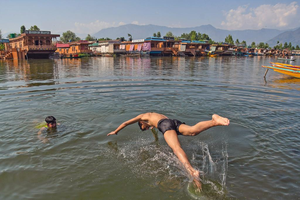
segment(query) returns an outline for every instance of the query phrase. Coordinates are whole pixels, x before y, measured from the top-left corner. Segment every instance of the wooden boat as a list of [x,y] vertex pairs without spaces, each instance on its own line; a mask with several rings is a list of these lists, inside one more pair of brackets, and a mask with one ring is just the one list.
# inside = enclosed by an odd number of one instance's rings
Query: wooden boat
[[290,61],[295,61],[297,59],[293,58],[291,59],[283,58],[279,58],[281,57],[277,58],[277,60]]
[[271,69],[279,73],[285,74],[291,76],[298,78],[300,78],[300,66],[291,65],[287,64],[279,63],[271,63],[271,66],[261,66],[267,69],[266,70],[264,77],[266,77],[266,75],[269,69]]

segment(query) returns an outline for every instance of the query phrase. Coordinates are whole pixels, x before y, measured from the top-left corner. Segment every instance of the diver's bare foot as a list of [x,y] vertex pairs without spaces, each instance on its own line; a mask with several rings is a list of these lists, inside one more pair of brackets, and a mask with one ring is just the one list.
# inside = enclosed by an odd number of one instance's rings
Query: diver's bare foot
[[212,116],[212,120],[217,124],[215,125],[220,125],[225,126],[229,125],[230,122],[228,118],[225,118],[220,116],[216,114],[213,114]]
[[195,179],[193,180],[197,188],[196,190],[197,192],[201,192],[202,190],[202,186],[201,182]]

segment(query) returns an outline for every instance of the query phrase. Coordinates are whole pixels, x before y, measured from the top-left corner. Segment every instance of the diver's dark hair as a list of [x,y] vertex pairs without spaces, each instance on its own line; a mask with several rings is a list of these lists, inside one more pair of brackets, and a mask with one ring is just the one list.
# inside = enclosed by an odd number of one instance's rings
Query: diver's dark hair
[[141,130],[144,131],[142,128],[142,124],[141,121],[138,121],[138,124]]
[[56,118],[52,116],[49,116],[45,118],[45,120],[47,124],[51,124],[56,123]]

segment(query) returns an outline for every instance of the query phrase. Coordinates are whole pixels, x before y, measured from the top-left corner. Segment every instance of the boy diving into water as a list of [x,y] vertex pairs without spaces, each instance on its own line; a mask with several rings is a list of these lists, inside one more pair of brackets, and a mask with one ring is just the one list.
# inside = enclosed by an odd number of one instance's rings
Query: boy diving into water
[[142,131],[150,129],[154,127],[158,129],[159,131],[163,133],[165,140],[179,160],[184,166],[188,172],[193,178],[193,180],[197,187],[201,190],[201,184],[199,180],[199,171],[194,169],[191,165],[185,153],[181,147],[178,137],[178,135],[189,136],[195,136],[203,131],[215,126],[226,126],[230,123],[229,119],[220,116],[216,114],[212,115],[212,119],[211,120],[199,122],[193,126],[186,125],[186,124],[178,120],[174,119],[170,119],[164,115],[158,113],[154,113],[150,112],[152,113],[147,113],[141,114],[134,118],[122,123],[116,130],[111,132],[107,134],[107,136],[112,135],[117,135],[117,133],[128,125],[132,124],[137,122],[139,126]]

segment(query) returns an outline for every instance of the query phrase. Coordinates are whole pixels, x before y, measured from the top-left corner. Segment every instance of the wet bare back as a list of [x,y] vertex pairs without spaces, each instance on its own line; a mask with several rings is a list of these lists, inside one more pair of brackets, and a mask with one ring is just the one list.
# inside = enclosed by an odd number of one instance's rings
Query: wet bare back
[[141,120],[145,122],[151,126],[158,128],[157,127],[158,122],[162,119],[166,119],[169,118],[164,115],[157,113],[146,113],[141,116]]

